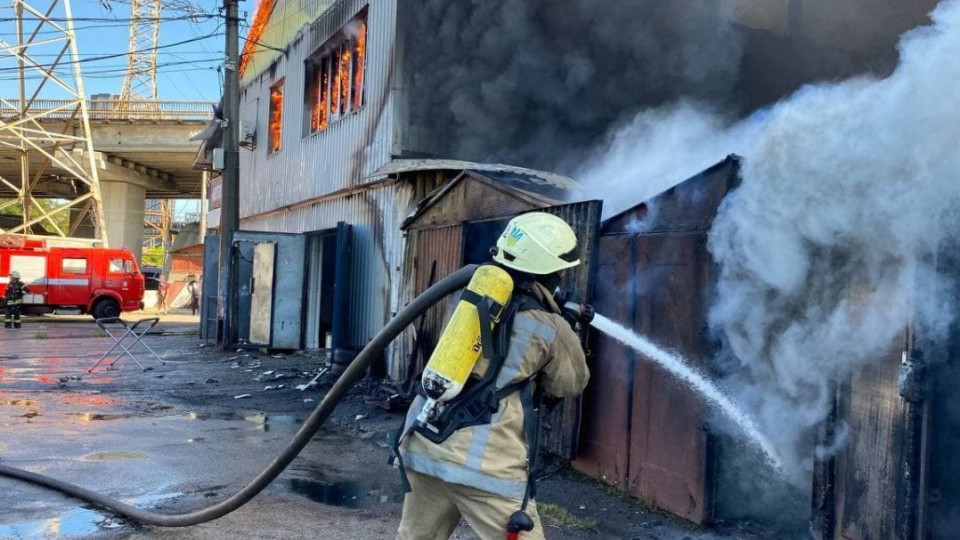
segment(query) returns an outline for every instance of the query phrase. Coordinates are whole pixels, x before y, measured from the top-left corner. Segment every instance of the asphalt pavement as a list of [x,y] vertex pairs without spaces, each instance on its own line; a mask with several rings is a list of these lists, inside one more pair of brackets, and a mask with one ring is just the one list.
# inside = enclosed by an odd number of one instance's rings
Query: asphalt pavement
[[[165,316],[143,340],[161,357],[159,361],[141,346],[131,350],[147,371],[129,359],[112,355],[91,374],[89,370],[115,342],[84,315],[29,317],[21,330],[0,331],[0,461],[99,491],[134,505],[166,513],[194,511],[228,498],[270,463],[317,404],[330,383],[322,378],[319,387],[299,391],[327,362],[323,354],[302,352],[223,351],[202,342],[197,335],[199,320],[181,309]],[[401,414],[385,412],[364,402],[380,384],[366,380],[355,387],[322,430],[279,479],[246,506],[214,522],[184,529],[145,527],[55,493],[0,477],[0,538],[258,538],[394,538],[403,496],[396,471],[387,464],[386,434],[400,422]],[[552,540],[574,538],[633,538],[677,540],[704,536],[684,526],[647,511],[635,502],[570,472],[542,481],[540,501],[561,508],[559,516],[545,520],[546,536]],[[463,524],[453,538],[476,538]],[[151,312],[124,315],[128,319],[154,316]],[[723,537],[749,537],[734,533]]]

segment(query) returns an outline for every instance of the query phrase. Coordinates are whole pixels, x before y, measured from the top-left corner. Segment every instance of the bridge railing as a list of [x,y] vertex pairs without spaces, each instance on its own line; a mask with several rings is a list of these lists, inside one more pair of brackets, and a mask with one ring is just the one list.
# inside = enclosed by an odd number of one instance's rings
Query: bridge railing
[[[96,99],[86,101],[90,120],[94,122],[115,121],[205,122],[213,117],[213,103],[198,101],[134,101],[122,102],[118,100]],[[75,108],[70,100],[37,99],[28,108],[28,114],[37,115],[45,113],[43,117],[52,120],[67,120],[73,116]],[[0,100],[0,119],[7,120],[18,118],[20,114],[18,99]]]

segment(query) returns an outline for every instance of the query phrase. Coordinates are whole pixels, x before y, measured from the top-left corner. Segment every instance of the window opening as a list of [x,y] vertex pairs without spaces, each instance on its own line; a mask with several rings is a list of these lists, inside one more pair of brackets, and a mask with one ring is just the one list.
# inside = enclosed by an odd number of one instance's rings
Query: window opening
[[268,152],[273,153],[278,152],[281,148],[282,132],[283,92],[284,80],[282,79],[270,87],[270,100],[268,130]]
[[308,60],[305,69],[309,86],[304,94],[309,97],[306,104],[309,109],[309,132],[321,131],[331,124],[362,107],[364,99],[367,35],[367,12],[363,11],[326,43]]

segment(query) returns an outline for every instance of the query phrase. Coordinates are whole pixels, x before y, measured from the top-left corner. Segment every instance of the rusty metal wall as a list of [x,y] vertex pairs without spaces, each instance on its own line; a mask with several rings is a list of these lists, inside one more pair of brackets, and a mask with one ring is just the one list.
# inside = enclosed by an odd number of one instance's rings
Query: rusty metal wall
[[[433,261],[437,261],[435,280],[439,279],[460,267],[463,262],[463,223],[509,217],[537,208],[532,200],[524,199],[522,195],[467,178],[452,189],[432,207],[408,225],[408,245],[404,276],[404,299],[408,301],[424,290],[428,283]],[[577,231],[583,263],[565,278],[565,287],[573,294],[572,299],[576,301],[588,301],[592,293],[594,279],[593,260],[596,250],[602,204],[599,200],[542,208],[563,218]],[[542,421],[541,445],[553,453],[566,458],[575,456],[580,422],[580,398],[573,398],[554,408]],[[425,320],[422,333],[426,338],[424,354],[427,358],[441,331],[448,305],[434,307]],[[413,331],[409,331],[403,343],[403,348],[394,364],[404,365],[394,376],[403,380],[417,366],[412,364]]]
[[[713,262],[706,247],[707,235],[721,201],[738,183],[738,159],[734,155],[650,200],[603,222],[597,256],[597,281],[594,298],[596,311],[637,331],[657,343],[674,349],[694,364],[708,371],[713,346],[706,334],[710,295],[714,285]],[[712,518],[711,479],[708,469],[710,441],[704,428],[706,410],[698,395],[647,359],[596,331],[592,336],[591,384],[584,396],[584,419],[580,453],[573,466],[582,472],[625,491],[655,507],[696,523],[706,523]]]
[[[429,287],[432,279],[434,283],[460,268],[462,264],[462,242],[463,228],[460,224],[434,228],[410,230],[408,234],[408,244],[406,264],[413,298]],[[422,321],[418,320],[411,330],[407,332],[402,353],[395,363],[397,368],[396,379],[405,380],[413,374],[418,373],[439,339],[440,331],[446,318],[449,302],[440,302],[430,309]]]
[[[581,435],[581,452],[574,465],[578,470],[619,488],[652,505],[696,523],[708,522],[711,512],[707,473],[707,439],[704,406],[696,393],[650,361],[600,333],[593,334],[592,380],[584,399],[584,431]],[[710,345],[701,330],[706,327],[711,263],[706,247],[706,231],[668,234],[605,235],[600,238],[597,292],[594,299],[597,312],[622,323],[659,344],[670,347],[701,368],[708,364]]]
[[[704,428],[705,409],[697,393],[650,361],[641,357],[635,367],[632,409],[633,424],[630,437],[629,492],[636,496],[695,523],[705,523],[710,516],[706,474],[707,460],[707,437]],[[640,235],[636,239],[637,269],[637,306],[634,328],[654,342],[673,349],[698,368],[708,368],[711,348],[702,331],[707,326],[709,286],[708,276],[712,262],[706,248],[706,232]]]
[[[366,0],[341,0],[320,16],[316,22],[303,28],[290,43],[288,52],[279,58],[273,66],[241,89],[241,121],[256,129],[257,146],[252,149],[241,149],[241,217],[255,216],[306,200],[340,191],[370,181],[371,174],[390,160],[393,143],[395,93],[391,86],[393,73],[396,25],[396,0],[370,3]],[[350,114],[318,133],[304,135],[304,119],[309,110],[304,104],[305,82],[305,61],[354,17],[368,6],[367,68],[365,74],[364,104],[359,111]],[[267,141],[270,87],[283,77],[284,83],[282,149],[269,155]]]
[[[592,354],[588,359],[591,377],[590,382],[582,397],[583,415],[589,420],[581,425],[578,457],[572,464],[576,470],[625,491],[627,487],[631,428],[634,371],[637,360],[632,350],[595,332],[591,337]],[[593,302],[598,311],[610,319],[630,323],[636,319],[636,283],[637,263],[635,238],[631,235],[607,235],[600,238],[597,259],[597,282]]]
[[[403,266],[400,302],[406,304],[426,289],[433,260],[438,261],[435,279],[439,280],[463,265],[463,223],[514,216],[543,205],[535,203],[541,199],[498,185],[491,180],[471,171],[466,171],[461,175],[419,175],[414,193],[425,193],[425,189],[452,180],[456,183],[429,207],[422,210],[406,225],[408,246]],[[414,344],[414,331],[410,329],[398,343],[394,361],[391,367],[391,377],[401,380],[407,378]],[[424,352],[428,357],[442,327],[447,306],[433,308],[424,322],[423,331],[428,338]]]

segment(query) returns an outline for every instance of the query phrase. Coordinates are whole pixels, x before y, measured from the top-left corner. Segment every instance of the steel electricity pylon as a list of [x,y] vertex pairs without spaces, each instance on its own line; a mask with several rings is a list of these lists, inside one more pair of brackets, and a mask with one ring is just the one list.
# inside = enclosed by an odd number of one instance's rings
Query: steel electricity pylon
[[128,48],[128,65],[119,100],[123,106],[131,102],[154,101],[158,100],[157,79],[157,50],[160,28],[160,18],[162,6],[161,0],[130,0],[130,36]]
[[0,232],[30,234],[36,225],[60,236],[75,236],[88,217],[94,226],[94,236],[106,246],[107,238],[98,175],[81,72],[81,60],[77,46],[70,0],[11,0],[15,30],[15,40],[0,36],[0,64],[6,73],[15,74],[18,98],[0,96],[0,156],[7,163],[20,166],[0,169],[0,214],[22,213],[20,224]]
[[157,80],[157,55],[162,15],[164,11],[174,11],[191,16],[202,11],[196,4],[183,0],[113,0],[109,2],[101,0],[109,10],[111,3],[130,4],[130,30],[128,48],[128,65],[120,95],[121,106],[128,106],[134,102],[154,102],[159,99]]

